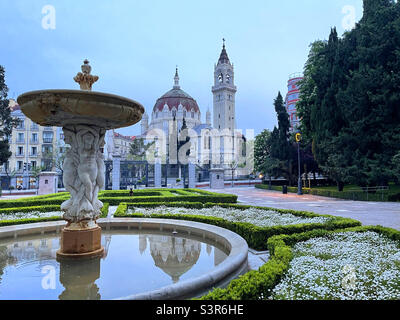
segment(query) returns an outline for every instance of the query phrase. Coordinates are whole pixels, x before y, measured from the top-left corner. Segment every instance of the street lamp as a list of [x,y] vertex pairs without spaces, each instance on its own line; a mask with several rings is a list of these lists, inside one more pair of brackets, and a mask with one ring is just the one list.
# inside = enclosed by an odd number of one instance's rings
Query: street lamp
[[300,132],[297,132],[295,136],[297,144],[298,144],[298,193],[296,194],[301,195],[303,195],[302,188],[301,172],[300,155],[300,145],[301,139],[302,137]]

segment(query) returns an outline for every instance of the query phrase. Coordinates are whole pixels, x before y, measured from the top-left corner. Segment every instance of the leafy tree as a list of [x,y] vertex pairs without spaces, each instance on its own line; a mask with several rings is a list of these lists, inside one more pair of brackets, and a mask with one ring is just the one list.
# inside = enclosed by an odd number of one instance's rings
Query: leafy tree
[[145,160],[147,150],[155,143],[154,141],[148,144],[145,144],[145,142],[144,138],[135,138],[131,144],[130,145],[129,155],[128,158],[132,160],[138,161],[142,161]]
[[17,126],[20,120],[12,118],[11,113],[9,106],[9,101],[7,98],[8,88],[5,82],[5,72],[4,67],[0,66],[0,165],[6,163],[11,155],[9,148],[9,142],[8,140],[11,135],[13,127]]
[[393,171],[396,178],[397,182],[400,182],[400,151],[393,157],[392,161],[393,167]]
[[290,140],[290,125],[289,116],[285,107],[281,93],[279,92],[277,97],[274,101],[275,110],[277,115],[278,127],[275,126],[271,134],[271,141],[270,154],[272,159],[269,164],[273,169],[273,175],[277,177],[282,176],[286,178],[289,182],[289,185],[295,184],[296,180],[296,165],[297,161],[296,150]]
[[38,179],[41,173],[41,172],[45,171],[46,167],[42,166],[36,166],[32,168],[31,167],[30,174],[33,178],[35,178],[37,189],[39,189],[39,186]]
[[339,191],[343,188],[343,183],[353,183],[361,186],[386,185],[394,176],[392,161],[393,157],[400,149],[400,111],[398,107],[400,103],[400,28],[400,4],[390,0],[364,0],[364,16],[352,31],[346,33],[339,39],[335,28],[332,29],[328,41],[318,41],[313,44],[304,71],[304,79],[301,84],[300,101],[297,106],[301,122],[301,128],[306,138],[312,143],[314,156],[323,171],[338,183]]

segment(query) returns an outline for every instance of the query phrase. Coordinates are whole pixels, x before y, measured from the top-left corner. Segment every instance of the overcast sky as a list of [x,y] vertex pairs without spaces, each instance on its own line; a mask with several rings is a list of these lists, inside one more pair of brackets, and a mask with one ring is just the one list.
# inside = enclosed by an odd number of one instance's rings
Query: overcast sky
[[[284,97],[289,74],[302,71],[309,51],[309,44],[316,40],[328,38],[331,27],[336,26],[340,35],[352,24],[353,16],[357,22],[362,17],[362,0],[256,0],[238,1],[212,0],[191,1],[164,0],[156,1],[112,0],[0,0],[0,32],[1,37],[0,64],[6,68],[6,82],[9,88],[9,98],[15,98],[27,91],[43,89],[80,89],[73,79],[85,58],[89,59],[93,74],[101,76],[92,90],[122,95],[140,102],[150,115],[157,98],[172,88],[176,64],[179,68],[181,88],[197,100],[202,113],[203,122],[208,106],[212,112],[212,92],[214,65],[217,61],[222,47],[222,38],[226,38],[226,46],[229,57],[235,68],[235,79],[238,90],[236,97],[236,117],[238,127],[244,130],[253,128],[256,134],[266,128],[271,129],[277,123],[272,101],[280,90]],[[122,134],[135,135],[140,133],[140,124],[131,127],[118,130]]]

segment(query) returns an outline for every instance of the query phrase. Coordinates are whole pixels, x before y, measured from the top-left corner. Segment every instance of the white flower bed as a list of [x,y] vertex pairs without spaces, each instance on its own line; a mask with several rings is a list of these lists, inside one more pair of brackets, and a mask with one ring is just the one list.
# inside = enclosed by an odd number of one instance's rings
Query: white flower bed
[[202,215],[222,218],[229,221],[240,222],[247,222],[262,227],[271,227],[279,225],[290,225],[308,223],[324,223],[330,220],[330,218],[324,217],[311,217],[313,218],[299,217],[288,213],[282,214],[275,211],[265,210],[253,208],[242,210],[234,208],[226,208],[218,207],[198,209],[192,209],[168,207],[162,206],[163,207],[151,208],[133,208],[128,210],[128,214],[136,212],[146,215],[157,214],[164,214],[168,213],[173,214]]
[[60,211],[44,212],[33,211],[33,212],[26,213],[22,212],[17,213],[3,214],[0,213],[0,221],[5,220],[16,220],[32,218],[41,218],[57,216],[62,216],[63,212]]
[[345,232],[324,237],[315,238],[295,245],[293,249],[294,257],[290,264],[290,268],[280,283],[273,289],[271,299],[307,300],[321,299],[338,300],[377,300],[400,299],[400,244],[374,232]]

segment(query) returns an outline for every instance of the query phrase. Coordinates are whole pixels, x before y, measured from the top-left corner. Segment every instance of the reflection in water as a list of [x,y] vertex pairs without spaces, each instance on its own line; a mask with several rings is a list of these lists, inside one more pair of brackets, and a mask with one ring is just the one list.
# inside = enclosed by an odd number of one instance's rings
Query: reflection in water
[[[100,300],[101,296],[99,292],[99,289],[95,282],[100,276],[100,257],[90,259],[86,259],[85,261],[73,260],[66,260],[60,261],[60,281],[65,289],[59,296],[59,300]],[[82,266],[82,261],[84,264],[84,269]]]
[[[102,298],[109,299],[134,293],[138,293],[156,289],[162,286],[178,282],[185,274],[185,279],[205,273],[220,263],[227,257],[226,253],[212,245],[200,242],[196,240],[171,235],[153,234],[114,231],[102,233],[102,245],[105,249],[103,257],[81,260],[64,260],[56,261],[56,253],[59,248],[59,236],[55,234],[40,235],[0,241],[0,299],[27,299],[98,300]],[[41,281],[44,276],[42,272],[43,267],[50,265],[54,267],[57,286],[56,290],[44,290]],[[166,279],[157,274],[157,270],[161,270],[163,274],[168,275]],[[202,245],[204,250],[202,255]]]
[[142,250],[147,247],[147,239],[150,244],[150,251],[156,266],[163,270],[167,274],[169,275],[174,283],[178,282],[180,277],[195,265],[200,255],[201,249],[201,243],[197,241],[173,236],[151,235],[143,235],[139,235],[139,246]]

